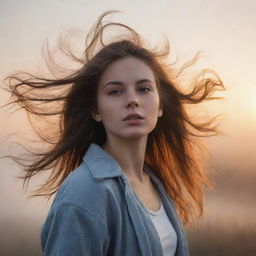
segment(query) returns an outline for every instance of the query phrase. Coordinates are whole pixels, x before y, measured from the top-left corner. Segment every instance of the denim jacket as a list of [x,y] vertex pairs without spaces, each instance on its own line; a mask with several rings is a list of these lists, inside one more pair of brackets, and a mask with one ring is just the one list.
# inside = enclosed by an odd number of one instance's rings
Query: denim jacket
[[[127,178],[116,161],[105,151],[99,146],[95,144],[91,144],[86,153],[80,166],[70,173],[60,187],[53,202],[48,215],[42,227],[41,234],[41,244],[44,256],[159,256],[163,256],[162,248],[159,236],[154,225],[145,210],[144,206],[131,187]],[[177,234],[177,245],[176,256],[185,256],[189,255],[187,243],[182,226],[175,210],[174,204],[166,192],[161,182],[146,165],[145,170],[150,176],[153,183],[157,189],[168,216]]]

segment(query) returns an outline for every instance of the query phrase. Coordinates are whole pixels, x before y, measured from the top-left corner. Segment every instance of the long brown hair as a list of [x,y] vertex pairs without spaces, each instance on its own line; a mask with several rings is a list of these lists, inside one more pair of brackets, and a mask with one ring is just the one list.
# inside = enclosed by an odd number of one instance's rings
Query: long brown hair
[[[24,184],[29,182],[31,177],[46,170],[50,170],[49,177],[33,195],[51,196],[55,193],[68,174],[81,164],[82,158],[92,142],[102,146],[107,138],[102,124],[95,121],[90,114],[97,104],[96,92],[99,80],[106,67],[114,61],[128,56],[132,56],[141,59],[153,70],[157,83],[161,103],[163,110],[163,115],[159,120],[154,130],[149,134],[146,151],[145,162],[161,180],[168,193],[173,199],[184,223],[188,222],[197,211],[202,215],[203,209],[202,189],[211,183],[198,157],[196,150],[197,140],[199,136],[208,136],[216,133],[216,127],[213,119],[199,124],[195,122],[186,109],[186,105],[200,103],[206,100],[213,99],[213,92],[224,88],[222,82],[214,72],[209,70],[203,71],[199,77],[193,82],[193,89],[187,93],[183,92],[173,77],[173,69],[165,62],[169,53],[169,47],[168,40],[161,51],[147,49],[140,35],[133,29],[123,24],[111,22],[105,23],[104,19],[111,11],[102,14],[87,36],[84,58],[80,60],[62,46],[65,54],[70,56],[81,63],[81,68],[61,78],[46,78],[26,73],[16,73],[6,78],[8,82],[6,88],[12,95],[14,100],[8,104],[18,103],[27,113],[30,120],[34,118],[42,118],[55,117],[59,127],[52,138],[43,131],[37,132],[43,141],[50,146],[46,152],[33,153],[37,160],[27,163],[16,157],[12,157],[25,169],[24,180]],[[108,28],[117,27],[127,30],[128,34],[123,39],[117,38],[105,44],[103,34]],[[204,76],[208,74],[212,76]]]

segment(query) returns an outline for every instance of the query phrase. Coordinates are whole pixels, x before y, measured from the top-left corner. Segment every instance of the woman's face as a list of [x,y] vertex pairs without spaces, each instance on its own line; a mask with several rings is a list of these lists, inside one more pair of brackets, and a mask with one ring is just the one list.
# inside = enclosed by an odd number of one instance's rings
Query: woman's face
[[156,125],[158,117],[162,115],[162,110],[160,109],[159,98],[155,78],[153,72],[149,66],[139,59],[134,57],[125,57],[110,64],[103,73],[99,82],[97,96],[97,109],[91,114],[96,121],[102,121],[106,131],[107,139],[108,141],[112,137],[117,137],[120,139],[126,139],[137,138],[148,135],[153,130]]

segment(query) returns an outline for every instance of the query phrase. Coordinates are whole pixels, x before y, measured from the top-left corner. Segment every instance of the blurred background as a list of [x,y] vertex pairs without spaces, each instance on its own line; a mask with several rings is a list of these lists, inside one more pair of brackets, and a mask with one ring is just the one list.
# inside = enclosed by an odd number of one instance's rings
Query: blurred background
[[[108,0],[95,1],[81,0],[44,0],[12,0],[6,1],[0,0],[0,81],[14,71],[21,70],[43,73],[45,68],[41,50],[47,38],[51,46],[55,46],[59,35],[72,29],[87,32],[103,11],[114,9],[123,11],[111,16],[113,21],[120,21],[134,28],[148,40],[151,45],[160,45],[166,35],[171,42],[171,54],[170,59],[175,60],[177,56],[179,65],[191,59],[197,51],[202,51],[204,56],[190,69],[185,72],[184,83],[202,68],[212,68],[218,73],[228,90],[219,94],[224,100],[204,104],[198,113],[203,116],[224,115],[225,119],[222,124],[222,129],[225,135],[204,140],[210,152],[209,164],[212,178],[215,182],[215,189],[206,193],[205,204],[205,215],[196,222],[196,227],[187,226],[191,255],[240,255],[256,255],[256,207],[255,203],[256,187],[256,46],[256,0],[250,0],[189,0],[128,1]],[[0,161],[0,198],[1,202],[0,215],[0,255],[6,256],[41,255],[39,233],[51,203],[39,198],[29,199],[29,192],[38,186],[44,177],[35,178],[26,192],[22,189],[22,182],[16,178],[23,172],[10,160],[4,159]],[[23,152],[14,142],[29,143],[27,139],[31,139],[32,133],[25,115],[22,111],[13,113],[10,108],[0,109],[0,157],[6,154]],[[1,89],[0,94],[0,105],[8,102],[9,96]],[[76,42],[82,48],[84,43],[81,38]]]

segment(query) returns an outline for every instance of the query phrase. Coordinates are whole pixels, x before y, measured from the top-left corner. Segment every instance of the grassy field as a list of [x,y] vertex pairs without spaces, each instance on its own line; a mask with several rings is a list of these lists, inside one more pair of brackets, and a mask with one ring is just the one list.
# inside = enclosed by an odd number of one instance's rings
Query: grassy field
[[256,166],[249,170],[241,167],[229,168],[218,167],[218,172],[216,172],[214,179],[216,182],[216,190],[206,194],[206,216],[202,218],[197,227],[192,229],[188,228],[188,237],[190,248],[191,256],[256,256],[256,205],[255,201],[256,189]]
[[191,256],[256,256],[256,244],[255,240],[256,236],[256,225],[241,226],[237,225],[228,226],[223,223],[218,223],[216,220],[216,223],[210,224],[211,223],[206,223],[198,230],[188,232],[188,237],[190,249]]

